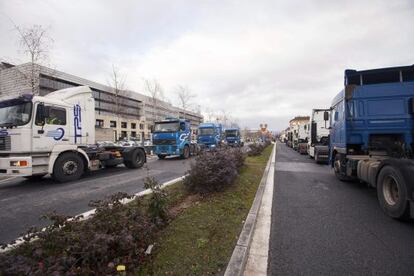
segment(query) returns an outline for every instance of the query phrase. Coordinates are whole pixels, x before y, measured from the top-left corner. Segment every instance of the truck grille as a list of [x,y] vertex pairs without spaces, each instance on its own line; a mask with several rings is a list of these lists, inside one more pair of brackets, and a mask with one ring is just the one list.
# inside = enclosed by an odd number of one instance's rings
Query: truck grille
[[155,139],[154,141],[153,139],[153,144],[156,145],[174,145],[176,142],[174,138],[174,140],[172,139]]
[[11,150],[11,141],[10,136],[2,136],[4,137],[0,137],[0,150],[2,151]]

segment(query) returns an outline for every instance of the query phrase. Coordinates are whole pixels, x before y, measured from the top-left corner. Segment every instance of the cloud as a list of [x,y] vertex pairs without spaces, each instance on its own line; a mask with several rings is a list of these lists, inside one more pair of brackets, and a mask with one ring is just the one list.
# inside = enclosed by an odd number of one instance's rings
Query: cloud
[[[176,103],[175,87],[179,84],[187,85],[197,97],[193,100],[205,110],[222,110],[239,119],[240,125],[254,128],[266,121],[272,129],[283,129],[292,116],[309,114],[312,108],[327,107],[335,94],[341,90],[343,83],[343,71],[348,68],[362,69],[413,64],[412,47],[414,40],[410,35],[414,21],[414,5],[409,1],[352,1],[340,2],[324,0],[316,1],[294,1],[150,1],[86,1],[81,2],[43,1],[13,1],[0,3],[0,10],[19,24],[36,24],[50,25],[55,42],[52,58],[58,69],[100,82],[106,83],[112,62],[127,73],[127,87],[142,92],[142,78],[158,78],[165,89],[166,96]],[[0,52],[8,56],[16,56],[14,36],[6,19],[0,15],[0,35],[8,39],[0,47]]]

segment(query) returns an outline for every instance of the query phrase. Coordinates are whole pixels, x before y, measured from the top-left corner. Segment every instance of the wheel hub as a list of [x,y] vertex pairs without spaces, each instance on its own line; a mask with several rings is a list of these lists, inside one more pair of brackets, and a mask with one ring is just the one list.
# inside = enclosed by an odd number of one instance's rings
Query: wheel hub
[[77,171],[78,167],[77,163],[71,160],[65,162],[63,166],[63,170],[64,174],[68,175],[72,175],[73,174]]
[[399,191],[398,187],[397,182],[394,177],[389,175],[384,180],[383,188],[383,192],[384,198],[388,205],[392,206],[396,205],[399,201]]

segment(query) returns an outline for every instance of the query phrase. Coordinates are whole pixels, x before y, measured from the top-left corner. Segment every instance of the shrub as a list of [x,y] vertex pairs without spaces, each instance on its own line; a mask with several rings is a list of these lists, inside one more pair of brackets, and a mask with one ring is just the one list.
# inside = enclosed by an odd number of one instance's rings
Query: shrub
[[154,177],[147,177],[144,181],[144,185],[146,189],[151,189],[152,191],[148,207],[148,213],[152,221],[158,224],[160,224],[167,221],[168,217],[167,206],[167,193],[161,189],[161,185],[156,181]]
[[146,257],[145,250],[152,242],[156,227],[146,215],[141,212],[140,201],[136,201],[136,205],[127,208],[119,203],[119,199],[124,198],[125,194],[119,193],[105,200],[92,202],[91,206],[97,207],[95,216],[89,220],[81,221],[78,217],[68,222],[65,216],[60,216],[54,213],[47,217],[53,222],[45,231],[38,234],[39,240],[24,244],[12,251],[5,254],[0,254],[0,274],[9,275],[23,274],[38,275],[100,275],[115,274],[117,265],[125,265],[128,271],[132,271],[142,264]]
[[[203,194],[213,192],[222,191],[233,183],[238,173],[237,172],[238,167],[242,166],[242,158],[240,154],[233,150],[229,149],[225,149],[221,150],[204,152],[196,158],[189,171],[189,175],[184,179],[184,184],[189,191]],[[235,156],[237,156],[237,161],[235,160]]]
[[265,146],[261,143],[254,143],[249,145],[248,154],[250,156],[257,156],[261,154]]
[[243,166],[245,161],[246,155],[241,148],[230,148],[228,150],[232,157],[234,162],[235,162],[236,167],[239,171]]

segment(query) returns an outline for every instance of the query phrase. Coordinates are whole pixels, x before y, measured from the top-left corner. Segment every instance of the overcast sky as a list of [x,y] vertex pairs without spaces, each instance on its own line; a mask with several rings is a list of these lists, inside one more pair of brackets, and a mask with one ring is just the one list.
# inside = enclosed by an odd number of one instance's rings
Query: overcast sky
[[299,0],[277,1],[189,1],[102,1],[38,1],[0,0],[0,58],[14,62],[27,61],[18,49],[17,36],[10,18],[19,26],[27,27],[36,23],[49,28],[49,34],[55,40],[50,55],[50,63],[56,69],[107,85],[112,64],[116,64],[126,76],[126,87],[139,92],[143,91],[142,78],[157,78],[164,88],[166,97],[174,104],[178,103],[175,91],[177,84],[187,85],[196,96],[192,102],[201,105],[201,110],[224,110],[239,121],[240,125],[256,129],[261,122],[268,123],[271,129],[278,130],[285,128],[290,118],[296,115],[309,115],[312,108],[327,108],[333,96],[343,88],[343,72],[346,68],[365,69],[414,64],[414,1],[374,1],[333,1],[329,0],[309,1]]

